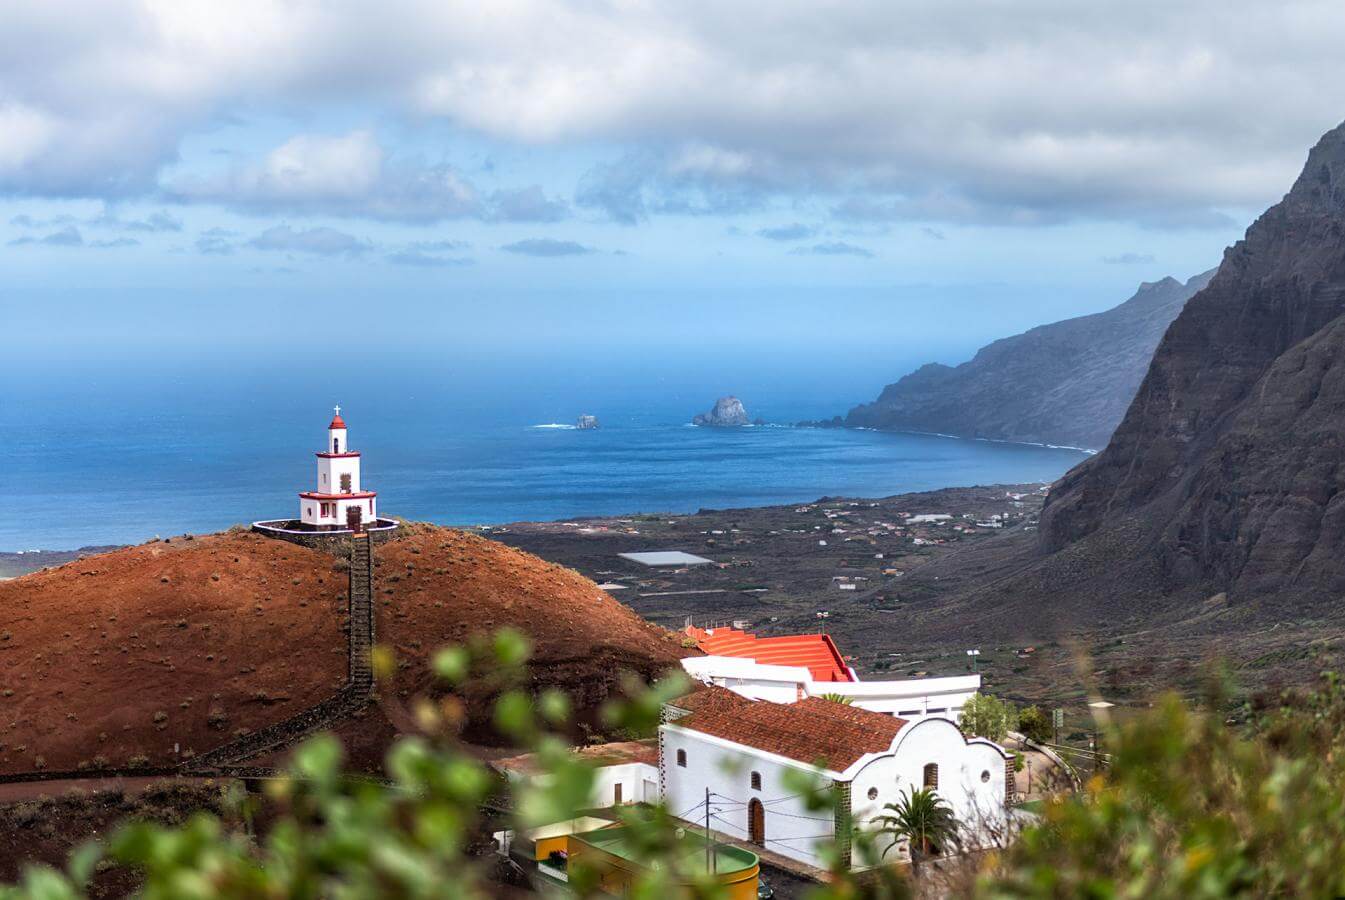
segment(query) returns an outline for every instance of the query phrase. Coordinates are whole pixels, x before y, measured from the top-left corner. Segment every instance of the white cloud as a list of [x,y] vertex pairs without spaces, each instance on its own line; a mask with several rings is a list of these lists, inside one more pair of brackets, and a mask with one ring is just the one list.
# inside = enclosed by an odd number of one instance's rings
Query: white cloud
[[574,241],[545,238],[532,238],[517,241],[500,247],[503,251],[515,254],[547,258],[568,256],[587,255],[596,252],[593,248]]
[[[750,208],[764,196],[826,193],[850,217],[1038,224],[1084,215],[1168,225],[1216,223],[1221,207],[1260,208],[1280,195],[1311,144],[1345,110],[1345,20],[1336,1],[1138,0],[1122,8],[1033,0],[1014,3],[858,0],[839,4],[786,0],[768,6],[693,0],[678,4],[389,0],[375,8],[245,0],[224,6],[205,0],[71,0],[40,4],[6,4],[0,17],[0,192],[19,195],[119,197],[150,194],[187,135],[197,135],[230,113],[303,114],[360,109],[410,122],[437,119],[505,143],[615,145],[628,161],[587,180],[582,195],[621,222],[663,212],[715,212]],[[212,183],[174,184],[184,197],[258,210],[328,213],[412,222],[493,213],[449,165],[401,159],[360,130],[338,137],[303,135]]]
[[326,256],[357,257],[373,248],[370,242],[330,227],[318,227],[301,230],[294,229],[286,224],[267,229],[248,242],[248,246],[257,249],[271,251],[298,252]]
[[474,189],[448,164],[428,165],[413,159],[401,160],[390,158],[371,131],[357,130],[341,136],[298,135],[268,153],[259,163],[241,165],[217,176],[180,179],[168,188],[169,194],[179,200],[218,203],[250,212],[273,213],[325,214],[414,223],[428,223],[480,214],[482,207]]
[[845,242],[838,241],[821,243],[809,246],[797,247],[789,251],[790,255],[854,256],[864,258],[873,258],[875,254],[871,251],[865,248]]

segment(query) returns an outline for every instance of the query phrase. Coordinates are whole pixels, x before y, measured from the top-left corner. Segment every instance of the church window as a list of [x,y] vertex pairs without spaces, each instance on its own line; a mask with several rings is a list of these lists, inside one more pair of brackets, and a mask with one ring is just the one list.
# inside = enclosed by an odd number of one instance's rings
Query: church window
[[678,767],[686,767],[687,763],[687,755],[684,749],[678,749],[676,755],[676,759]]
[[750,776],[750,785],[752,790],[761,790],[761,778],[760,773],[753,771]]
[[340,451],[339,438],[333,437],[333,453],[339,453]]
[[935,762],[925,765],[923,772],[923,786],[927,789],[936,790],[938,787],[938,766]]

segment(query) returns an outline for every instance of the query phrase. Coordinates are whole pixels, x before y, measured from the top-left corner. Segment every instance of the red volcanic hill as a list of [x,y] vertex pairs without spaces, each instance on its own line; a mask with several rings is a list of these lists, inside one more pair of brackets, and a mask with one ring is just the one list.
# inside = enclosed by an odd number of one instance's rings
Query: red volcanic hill
[[[343,559],[249,533],[229,533],[143,544],[0,583],[0,774],[146,765],[170,766],[290,717],[335,694],[346,680],[347,566]],[[676,636],[643,620],[577,573],[483,538],[450,529],[414,525],[376,551],[376,623],[378,642],[395,648],[400,665],[391,690],[404,696],[433,686],[426,662],[438,647],[509,625],[529,634],[535,646],[530,672],[535,685],[567,689],[581,715],[590,716],[614,689],[621,669],[652,678],[687,653]],[[373,754],[395,730],[367,712],[348,729]],[[469,732],[489,719],[485,701],[471,703]]]

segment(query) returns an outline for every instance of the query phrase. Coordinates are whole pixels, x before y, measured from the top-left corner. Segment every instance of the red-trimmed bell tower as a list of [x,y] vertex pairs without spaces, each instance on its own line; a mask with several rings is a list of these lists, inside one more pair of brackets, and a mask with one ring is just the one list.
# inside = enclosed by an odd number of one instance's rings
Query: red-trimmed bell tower
[[320,529],[344,529],[353,521],[371,525],[376,518],[376,492],[363,490],[360,481],[360,453],[349,450],[347,426],[337,406],[328,428],[325,449],[317,453],[317,490],[300,493],[300,519],[305,525]]

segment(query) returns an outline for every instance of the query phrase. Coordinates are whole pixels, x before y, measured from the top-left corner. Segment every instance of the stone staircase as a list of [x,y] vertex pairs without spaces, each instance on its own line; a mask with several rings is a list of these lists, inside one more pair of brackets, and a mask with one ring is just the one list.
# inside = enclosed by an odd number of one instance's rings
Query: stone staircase
[[305,737],[331,726],[367,706],[373,694],[372,650],[375,638],[374,615],[374,560],[371,540],[367,534],[357,534],[352,537],[348,597],[350,624],[348,643],[348,679],[337,694],[284,720],[233,740],[186,763],[182,771],[199,773],[218,772],[238,762],[265,753],[286,749]]
[[375,637],[374,608],[374,565],[372,542],[367,533],[353,535],[349,572],[349,587],[348,594],[350,626],[349,643],[349,683],[353,688],[369,693],[373,687],[372,654]]

